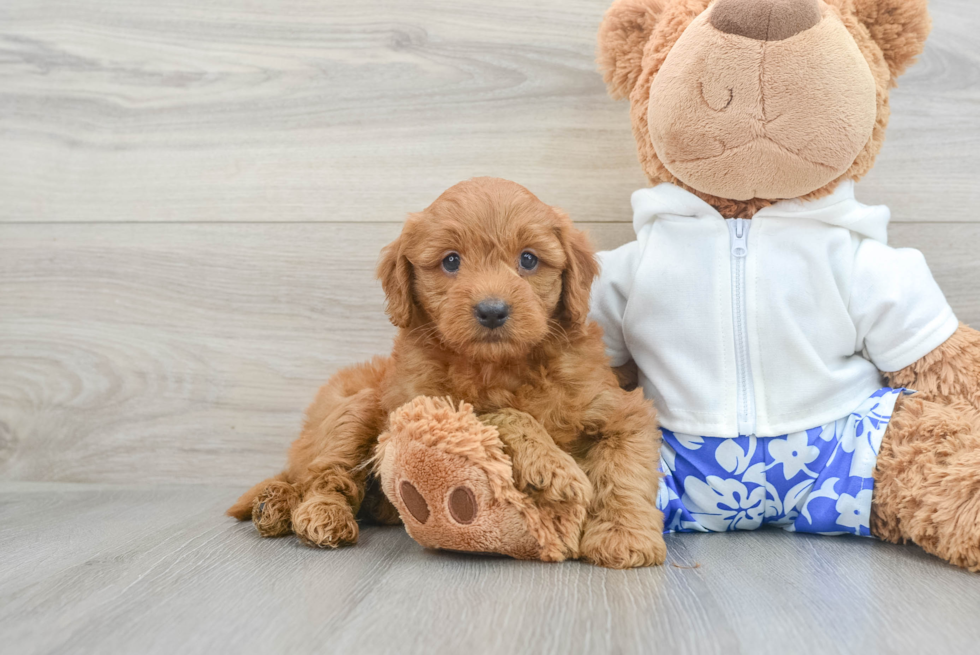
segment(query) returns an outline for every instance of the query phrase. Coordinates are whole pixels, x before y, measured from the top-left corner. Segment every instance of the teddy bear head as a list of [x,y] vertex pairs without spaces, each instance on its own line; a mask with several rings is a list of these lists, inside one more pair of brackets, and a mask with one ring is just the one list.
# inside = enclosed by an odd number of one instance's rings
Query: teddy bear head
[[641,163],[651,183],[670,182],[694,192],[727,216],[749,216],[762,207],[785,198],[814,199],[831,193],[839,180],[858,179],[869,171],[882,144],[889,114],[888,93],[895,80],[921,51],[931,26],[925,0],[615,0],[600,26],[597,57],[611,95],[631,101],[631,121]]

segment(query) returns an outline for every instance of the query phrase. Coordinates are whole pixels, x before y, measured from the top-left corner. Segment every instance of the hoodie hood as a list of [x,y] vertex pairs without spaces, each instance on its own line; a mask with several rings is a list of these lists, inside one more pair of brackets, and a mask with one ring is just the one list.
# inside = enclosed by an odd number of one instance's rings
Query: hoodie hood
[[[784,200],[762,209],[753,216],[752,220],[771,218],[791,218],[815,220],[834,226],[842,227],[883,244],[887,244],[887,228],[890,218],[890,210],[885,205],[867,206],[854,199],[854,182],[846,179],[838,185],[832,194],[819,199],[805,202],[798,199]],[[646,226],[650,225],[658,218],[711,218],[724,219],[718,211],[696,195],[672,184],[664,183],[651,188],[640,189],[632,194],[631,201],[634,214],[633,227],[638,237]]]

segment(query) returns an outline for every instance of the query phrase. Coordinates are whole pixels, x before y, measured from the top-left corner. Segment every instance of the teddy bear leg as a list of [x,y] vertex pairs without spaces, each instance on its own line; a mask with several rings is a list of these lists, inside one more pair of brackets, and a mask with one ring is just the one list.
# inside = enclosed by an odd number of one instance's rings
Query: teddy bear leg
[[514,486],[511,463],[495,428],[480,422],[469,405],[453,406],[448,400],[419,397],[392,413],[389,430],[380,437],[376,460],[383,490],[400,514],[409,534],[424,547],[453,551],[502,554],[520,559],[563,560],[572,548],[562,542],[556,522]]
[[876,467],[870,527],[872,534],[884,540],[897,543],[911,541],[932,554],[971,571],[980,571],[980,413],[966,401],[943,404],[912,396],[899,397],[882,443]]

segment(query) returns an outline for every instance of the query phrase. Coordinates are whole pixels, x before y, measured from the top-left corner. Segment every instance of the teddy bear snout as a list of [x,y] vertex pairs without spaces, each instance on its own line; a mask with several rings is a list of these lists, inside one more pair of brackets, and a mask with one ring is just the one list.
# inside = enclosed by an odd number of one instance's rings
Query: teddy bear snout
[[822,19],[818,0],[718,0],[711,9],[710,22],[717,29],[723,32],[742,36],[761,41],[781,41],[815,26]]

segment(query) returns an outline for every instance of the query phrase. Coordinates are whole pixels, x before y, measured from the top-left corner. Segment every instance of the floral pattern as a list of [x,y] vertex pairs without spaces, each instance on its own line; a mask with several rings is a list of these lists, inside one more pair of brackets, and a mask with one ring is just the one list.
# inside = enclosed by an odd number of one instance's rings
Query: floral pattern
[[787,435],[766,438],[747,435],[731,438],[702,437],[676,433],[663,428],[661,469],[665,475],[659,488],[658,505],[665,513],[665,532],[707,532],[756,529],[767,524],[802,533],[870,535],[869,520],[876,458],[898,394],[914,393],[904,389],[883,388],[877,391],[848,416],[827,425]]

